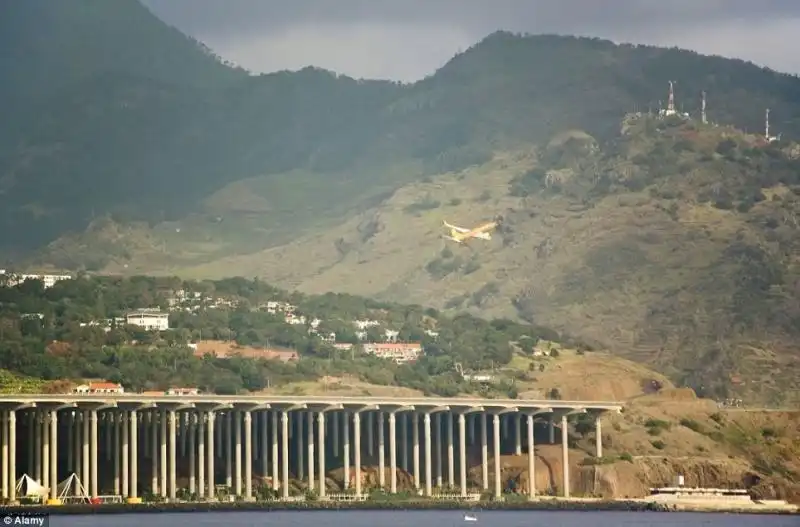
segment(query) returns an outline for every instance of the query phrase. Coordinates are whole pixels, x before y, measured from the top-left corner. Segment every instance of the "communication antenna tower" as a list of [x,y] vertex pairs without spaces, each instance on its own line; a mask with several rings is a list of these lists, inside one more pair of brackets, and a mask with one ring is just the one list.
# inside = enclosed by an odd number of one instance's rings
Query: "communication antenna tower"
[[768,107],[765,112],[765,136],[768,140],[770,139],[769,120],[770,109]]
[[667,111],[667,115],[674,115],[676,112],[675,108],[674,93],[674,87],[675,81],[669,81],[669,94]]
[[706,92],[702,90],[701,111],[701,122],[704,124],[708,123],[707,122],[706,107]]

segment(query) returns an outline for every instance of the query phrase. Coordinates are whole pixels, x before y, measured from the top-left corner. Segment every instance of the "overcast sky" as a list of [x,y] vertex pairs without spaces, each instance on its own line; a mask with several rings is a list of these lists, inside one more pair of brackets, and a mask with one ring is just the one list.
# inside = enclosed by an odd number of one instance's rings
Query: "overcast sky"
[[431,74],[451,57],[498,29],[532,33],[553,33],[595,36],[616,41],[683,47],[705,53],[741,58],[785,72],[800,73],[800,54],[792,49],[800,46],[800,0],[141,0],[161,19],[202,41],[220,55],[256,73],[314,65],[359,78],[376,78],[412,81]]

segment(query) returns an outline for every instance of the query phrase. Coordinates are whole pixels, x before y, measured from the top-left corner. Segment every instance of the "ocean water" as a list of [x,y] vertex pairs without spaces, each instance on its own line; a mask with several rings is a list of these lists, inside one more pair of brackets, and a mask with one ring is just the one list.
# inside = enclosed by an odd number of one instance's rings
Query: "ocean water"
[[463,527],[467,526],[516,527],[678,527],[688,526],[719,527],[800,527],[800,516],[699,513],[533,511],[478,511],[478,522],[463,522],[463,511],[310,511],[272,512],[254,511],[244,512],[105,514],[70,516],[50,516],[50,527],[169,527],[311,527]]

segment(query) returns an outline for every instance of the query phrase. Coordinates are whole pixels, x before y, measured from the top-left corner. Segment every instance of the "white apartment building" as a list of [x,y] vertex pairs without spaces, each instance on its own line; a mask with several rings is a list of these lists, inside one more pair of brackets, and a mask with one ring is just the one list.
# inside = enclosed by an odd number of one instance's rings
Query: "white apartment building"
[[143,309],[126,314],[126,321],[127,324],[141,327],[149,331],[166,331],[169,327],[169,314],[156,309]]

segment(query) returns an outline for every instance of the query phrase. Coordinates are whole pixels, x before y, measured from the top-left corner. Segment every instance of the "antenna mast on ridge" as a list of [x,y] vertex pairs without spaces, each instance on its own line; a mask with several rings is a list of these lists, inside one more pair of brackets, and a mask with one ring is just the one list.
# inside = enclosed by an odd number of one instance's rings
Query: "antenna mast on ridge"
[[673,115],[676,113],[674,97],[674,81],[669,81],[669,89],[668,106],[666,111],[666,115]]
[[704,124],[708,123],[707,122],[706,107],[706,92],[702,90],[701,111],[701,122]]

